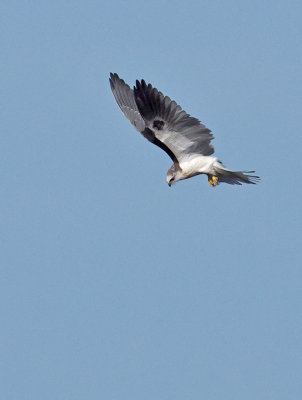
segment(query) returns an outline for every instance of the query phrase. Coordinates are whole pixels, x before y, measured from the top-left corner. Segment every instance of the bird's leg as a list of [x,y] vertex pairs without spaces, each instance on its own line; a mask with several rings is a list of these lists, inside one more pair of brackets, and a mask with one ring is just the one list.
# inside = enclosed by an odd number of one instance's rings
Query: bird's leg
[[208,180],[209,184],[213,187],[218,185],[219,183],[218,177],[213,175],[208,175]]

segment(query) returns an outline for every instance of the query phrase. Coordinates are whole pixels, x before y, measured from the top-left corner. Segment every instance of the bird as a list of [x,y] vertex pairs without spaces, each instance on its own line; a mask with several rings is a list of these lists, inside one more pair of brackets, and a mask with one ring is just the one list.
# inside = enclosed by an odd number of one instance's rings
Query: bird
[[233,171],[225,167],[219,159],[213,156],[214,148],[211,143],[213,136],[211,132],[202,122],[186,113],[177,103],[163,94],[150,84],[146,84],[145,80],[136,80],[136,85],[131,89],[129,85],[115,73],[110,73],[109,81],[112,92],[119,107],[130,122],[146,139],[166,152],[172,160],[173,164],[168,171],[166,177],[167,184],[171,186],[179,181],[203,174],[207,175],[210,186],[215,187],[221,182],[239,186],[243,183],[254,184],[260,180],[259,176],[251,175],[256,171]]

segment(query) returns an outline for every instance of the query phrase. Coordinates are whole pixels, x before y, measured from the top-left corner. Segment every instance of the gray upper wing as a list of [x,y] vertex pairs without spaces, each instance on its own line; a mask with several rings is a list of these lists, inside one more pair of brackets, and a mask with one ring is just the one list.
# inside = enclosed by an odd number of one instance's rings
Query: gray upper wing
[[123,112],[126,117],[136,129],[140,132],[144,131],[145,127],[146,127],[145,122],[140,113],[136,104],[133,91],[116,73],[114,74],[110,73],[110,79],[109,79],[112,92],[119,106]]
[[171,101],[169,97],[165,96],[150,84],[146,85],[145,81],[141,79],[141,82],[137,81],[134,90],[135,101],[139,112],[143,118],[147,127],[153,131],[157,139],[164,143],[175,155],[179,161],[184,157],[193,154],[210,155],[214,153],[214,148],[210,143],[213,138],[210,130],[197,119],[186,113],[175,101]]

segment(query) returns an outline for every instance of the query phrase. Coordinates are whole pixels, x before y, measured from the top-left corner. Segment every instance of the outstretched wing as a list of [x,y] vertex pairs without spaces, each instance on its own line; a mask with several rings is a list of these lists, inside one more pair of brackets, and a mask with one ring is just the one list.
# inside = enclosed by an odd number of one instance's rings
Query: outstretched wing
[[135,101],[133,90],[116,74],[110,73],[110,79],[109,79],[112,92],[119,106],[123,112],[126,117],[136,129],[140,132],[144,131],[145,127],[145,123],[139,111]]
[[139,111],[136,103],[133,90],[116,74],[111,73],[109,79],[112,92],[119,106],[127,118],[144,137],[151,142],[159,147],[167,153],[171,158],[174,162],[178,162],[174,154],[166,144],[156,137],[154,131],[146,127],[146,124]]
[[134,90],[135,101],[139,111],[145,122],[146,128],[151,130],[159,141],[166,145],[179,161],[183,158],[193,154],[200,154],[206,156],[213,154],[214,148],[210,143],[213,138],[210,130],[197,119],[186,113],[175,101],[171,101],[169,97],[165,96],[150,84],[146,85],[145,81],[141,79],[141,82],[137,81]]

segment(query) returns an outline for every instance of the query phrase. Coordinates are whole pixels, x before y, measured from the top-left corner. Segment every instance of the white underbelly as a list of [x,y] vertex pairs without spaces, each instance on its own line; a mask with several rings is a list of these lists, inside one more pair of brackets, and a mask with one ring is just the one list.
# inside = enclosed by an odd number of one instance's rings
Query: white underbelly
[[179,165],[184,175],[192,175],[200,173],[209,174],[214,174],[214,164],[217,160],[217,158],[215,157],[208,156],[196,155],[183,160]]

